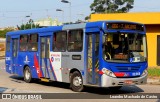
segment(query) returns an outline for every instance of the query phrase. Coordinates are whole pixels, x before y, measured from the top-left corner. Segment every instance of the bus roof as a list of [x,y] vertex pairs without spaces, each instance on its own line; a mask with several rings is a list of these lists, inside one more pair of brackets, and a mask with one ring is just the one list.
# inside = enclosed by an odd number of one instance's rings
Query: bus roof
[[36,33],[50,32],[52,31],[52,32],[56,31],[60,31],[62,28],[62,26],[49,26],[51,27],[41,28],[37,28],[31,29],[21,30],[8,32],[7,35],[11,35],[12,34],[16,35],[19,34],[23,34]]
[[93,28],[97,27],[102,28],[103,24],[106,23],[120,23],[124,22],[122,23],[128,23],[135,24],[144,25],[139,23],[128,21],[113,20],[106,20],[108,21],[103,21],[89,22],[85,23],[71,24],[59,26],[53,26],[42,28],[37,28],[24,30],[20,30],[16,31],[8,32],[7,35],[14,35],[25,34],[36,33],[51,32],[64,30],[73,29],[89,28]]

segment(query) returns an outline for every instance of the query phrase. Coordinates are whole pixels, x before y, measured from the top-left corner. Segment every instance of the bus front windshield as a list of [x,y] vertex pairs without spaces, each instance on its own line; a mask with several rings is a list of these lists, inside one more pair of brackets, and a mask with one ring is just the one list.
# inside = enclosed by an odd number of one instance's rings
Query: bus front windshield
[[103,43],[102,47],[103,49],[103,54],[104,60],[108,61],[109,62],[124,62],[128,63],[137,62],[143,62],[147,60],[147,56],[146,41],[146,36],[142,34],[134,33],[106,33],[108,34],[104,34],[103,39]]

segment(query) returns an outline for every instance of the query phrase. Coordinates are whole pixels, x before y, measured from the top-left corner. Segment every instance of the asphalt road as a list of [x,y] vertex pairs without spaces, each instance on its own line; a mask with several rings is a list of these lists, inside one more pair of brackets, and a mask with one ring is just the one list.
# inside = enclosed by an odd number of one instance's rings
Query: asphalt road
[[[43,82],[36,80],[32,83],[25,83],[23,80],[23,78],[13,75],[11,75],[6,72],[5,71],[5,67],[4,60],[0,60],[0,93],[76,93],[69,89],[69,84],[65,83],[51,82]],[[94,99],[83,99],[83,102],[84,101],[89,102],[95,102],[99,101],[104,102],[136,102],[134,101],[141,102],[143,101],[148,102],[160,102],[160,100],[156,99],[117,99],[97,99],[94,97],[113,95],[111,96],[118,95],[129,95],[133,94],[135,95],[139,93],[160,93],[160,86],[158,85],[151,85],[148,84],[144,85],[132,86],[128,86],[122,87],[119,91],[115,91],[105,88],[87,87],[86,88],[84,92],[81,92],[81,95],[88,97],[93,96]],[[50,99],[44,100],[35,100],[38,102],[49,101],[54,102],[52,101],[57,101],[62,102],[60,101],[67,102],[74,101],[81,102],[82,100],[79,99],[63,99],[59,98],[61,99],[57,99],[51,100]],[[22,100],[0,100],[0,102],[3,101],[9,101],[13,102],[22,101]],[[33,102],[33,100],[23,100],[24,101],[29,101]],[[72,98],[72,96],[70,96],[71,98]],[[74,98],[74,95],[73,97]]]

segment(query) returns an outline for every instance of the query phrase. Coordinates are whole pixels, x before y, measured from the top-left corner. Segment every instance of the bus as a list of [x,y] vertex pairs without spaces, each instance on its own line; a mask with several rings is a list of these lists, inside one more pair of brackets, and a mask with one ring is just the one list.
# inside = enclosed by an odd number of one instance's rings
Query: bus
[[148,72],[147,71],[148,64],[147,61],[147,51],[146,30],[143,24],[127,21],[95,21],[97,22],[92,22],[73,24],[58,26],[54,26],[42,28],[38,28],[26,30],[13,31],[6,34],[6,72],[17,75],[23,77],[25,82],[29,83],[33,81],[33,79],[39,79],[42,81],[55,81],[59,82],[70,83],[71,90],[79,92],[83,90],[85,86],[105,87],[118,90],[123,86],[129,85],[133,85],[146,84]]

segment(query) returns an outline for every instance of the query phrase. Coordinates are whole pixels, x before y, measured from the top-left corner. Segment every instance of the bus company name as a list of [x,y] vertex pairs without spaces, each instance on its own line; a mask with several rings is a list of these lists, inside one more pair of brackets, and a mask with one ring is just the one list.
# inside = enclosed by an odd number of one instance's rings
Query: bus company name
[[58,57],[60,57],[60,54],[51,54],[51,56]]

